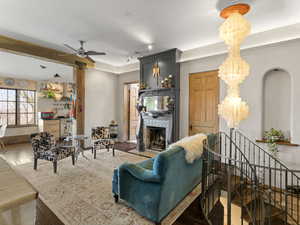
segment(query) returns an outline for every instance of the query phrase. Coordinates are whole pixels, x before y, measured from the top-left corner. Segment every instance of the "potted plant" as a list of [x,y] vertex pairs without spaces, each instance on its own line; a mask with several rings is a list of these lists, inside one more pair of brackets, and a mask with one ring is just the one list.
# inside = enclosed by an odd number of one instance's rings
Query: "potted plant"
[[50,90],[45,90],[43,93],[45,98],[55,99],[53,98],[55,98],[55,94],[54,91]]
[[264,140],[268,143],[269,151],[273,153],[272,154],[276,156],[278,152],[278,146],[277,142],[284,141],[284,135],[282,131],[281,130],[277,130],[273,128],[272,127],[269,131],[265,131],[264,134]]

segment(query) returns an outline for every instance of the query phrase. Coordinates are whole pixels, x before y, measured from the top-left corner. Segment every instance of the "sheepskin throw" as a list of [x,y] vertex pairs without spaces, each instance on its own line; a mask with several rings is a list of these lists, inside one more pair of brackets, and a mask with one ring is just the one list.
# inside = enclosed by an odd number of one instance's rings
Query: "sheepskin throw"
[[189,136],[182,139],[170,145],[170,147],[175,146],[179,146],[183,148],[186,152],[185,157],[187,162],[191,164],[197,159],[201,157],[203,152],[203,143],[207,138],[207,136],[206,135],[201,133],[202,134],[197,134],[193,136]]

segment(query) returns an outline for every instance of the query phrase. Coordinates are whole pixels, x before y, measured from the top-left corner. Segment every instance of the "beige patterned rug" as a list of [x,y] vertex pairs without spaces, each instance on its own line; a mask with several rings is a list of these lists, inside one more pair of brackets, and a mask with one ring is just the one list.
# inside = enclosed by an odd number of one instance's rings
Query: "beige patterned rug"
[[[71,159],[64,159],[58,163],[58,174],[53,173],[52,163],[43,161],[38,166],[38,170],[34,172],[32,163],[22,165],[15,167],[17,171],[23,175],[39,192],[39,196],[43,201],[57,216],[65,225],[149,225],[154,223],[140,216],[133,210],[128,207],[123,203],[115,204],[112,196],[111,185],[113,170],[121,164],[125,162],[137,162],[145,160],[145,158],[127,153],[116,151],[116,156],[113,158],[111,152],[102,151],[97,153],[97,160],[92,159],[91,153],[86,153],[88,160],[80,156],[75,166],[72,166]],[[172,224],[176,219],[200,193],[200,189],[198,187],[186,197],[186,199],[163,221],[163,225]]]

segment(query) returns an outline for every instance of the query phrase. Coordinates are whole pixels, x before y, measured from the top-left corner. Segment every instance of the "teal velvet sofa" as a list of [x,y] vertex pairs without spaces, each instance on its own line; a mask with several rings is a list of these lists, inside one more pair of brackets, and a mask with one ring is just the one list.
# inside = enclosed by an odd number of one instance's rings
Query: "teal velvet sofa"
[[191,164],[187,163],[185,159],[185,149],[175,146],[160,153],[154,158],[135,164],[126,163],[115,169],[113,177],[113,185],[112,189],[116,202],[118,202],[119,198],[125,201],[128,205],[134,209],[141,215],[158,224],[162,221],[163,218],[182,201],[185,196],[189,193],[201,182],[202,174],[202,168],[203,162],[202,158],[197,159]]

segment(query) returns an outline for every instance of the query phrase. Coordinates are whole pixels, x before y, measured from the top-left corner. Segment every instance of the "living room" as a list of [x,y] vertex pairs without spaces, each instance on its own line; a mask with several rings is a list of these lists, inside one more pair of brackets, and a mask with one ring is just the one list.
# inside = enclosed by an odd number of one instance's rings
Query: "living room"
[[0,117],[0,224],[70,225],[168,224],[182,225],[223,224],[300,224],[299,163],[300,126],[298,97],[300,42],[299,15],[300,3],[295,0],[272,1],[240,0],[218,0],[203,2],[194,0],[188,3],[177,1],[151,2],[134,0],[125,2],[118,0],[107,2],[92,1],[88,4],[78,1],[21,2],[4,0],[0,5],[4,9],[0,23]]

